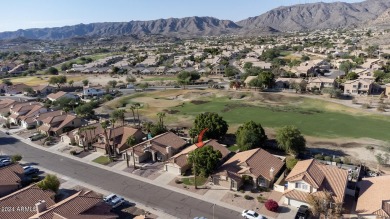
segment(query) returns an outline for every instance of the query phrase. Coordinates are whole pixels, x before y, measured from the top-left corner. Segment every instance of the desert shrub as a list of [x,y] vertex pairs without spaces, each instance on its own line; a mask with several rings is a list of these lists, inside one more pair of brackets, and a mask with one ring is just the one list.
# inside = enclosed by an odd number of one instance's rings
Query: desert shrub
[[252,196],[246,195],[243,197],[247,200],[252,200],[254,198]]
[[324,156],[321,154],[317,154],[313,157],[316,159],[320,160],[324,160]]
[[20,154],[16,154],[12,156],[11,157],[11,161],[14,163],[19,161],[23,158],[22,157]]
[[265,202],[265,198],[261,195],[257,197],[256,196],[257,201],[261,203],[264,203]]
[[343,159],[343,163],[346,164],[351,164],[351,159],[348,157],[344,157]]
[[357,104],[358,103],[357,99],[353,99],[352,102],[353,104]]
[[74,150],[71,150],[70,153],[72,155],[76,155],[78,153]]
[[277,212],[277,211],[279,207],[278,203],[275,201],[271,199],[270,199],[266,201],[265,204],[266,209],[273,212]]
[[239,191],[242,193],[246,192],[242,189]]
[[380,104],[379,106],[378,104],[377,111],[384,112],[386,111],[386,108],[384,104]]
[[341,158],[335,158],[333,161],[337,163],[341,163],[341,161],[342,163]]
[[179,179],[175,179],[175,183],[177,184],[181,184],[183,182]]
[[332,161],[332,157],[328,156],[325,156],[324,159],[326,161]]
[[365,109],[369,109],[370,107],[370,105],[366,103],[364,104],[362,104],[362,108]]

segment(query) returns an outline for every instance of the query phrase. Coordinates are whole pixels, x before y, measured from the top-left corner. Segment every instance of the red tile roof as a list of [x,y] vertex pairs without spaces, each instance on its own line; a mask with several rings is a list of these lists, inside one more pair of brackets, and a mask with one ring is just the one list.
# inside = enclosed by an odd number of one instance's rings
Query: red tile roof
[[[33,218],[42,219],[52,219],[54,214],[55,213],[62,216],[67,215],[72,218],[76,216],[81,216],[84,212],[88,212],[87,216],[88,215],[95,215],[95,219],[100,216],[98,215],[109,216],[112,218],[115,214],[110,213],[110,209],[107,204],[103,202],[102,197],[101,197],[90,191],[79,191],[79,192],[60,202],[53,205],[46,210],[33,216]],[[89,211],[96,206],[97,207],[95,211]],[[105,209],[105,211],[99,211],[99,208]]]
[[14,164],[0,168],[0,185],[11,185],[18,184],[21,182],[22,178],[24,175],[24,171],[21,165],[17,164]]
[[313,159],[309,159],[311,160],[299,161],[295,166],[285,180],[288,181],[297,181],[302,180],[308,183],[313,187],[318,189],[321,185],[325,177],[324,173],[319,168],[317,164],[319,164],[318,162]]
[[359,197],[357,203],[356,207],[356,211],[362,214],[373,214],[381,216],[390,217],[390,185],[390,175],[386,175],[382,176],[369,178],[365,178],[361,181],[360,181],[358,185],[360,189]]
[[56,100],[60,98],[66,94],[68,93],[61,91],[60,91],[56,93],[52,93],[47,96],[48,99],[51,99]]
[[273,169],[273,173],[276,174],[283,168],[284,162],[279,158],[269,153],[263,149],[257,148],[259,149],[253,149],[248,151],[240,152],[235,155],[227,161],[219,168],[219,172],[223,172],[226,171],[238,174],[251,174],[257,177],[261,176],[266,179],[271,180],[271,169]]
[[308,159],[310,160],[299,161],[295,166],[290,173],[286,178],[285,181],[290,182],[294,182],[302,180],[306,182],[312,186],[317,189],[317,196],[322,194],[319,192],[327,191],[331,192],[333,200],[339,203],[343,202],[346,188],[348,180],[348,174],[347,170],[341,169],[336,166],[326,165],[319,162],[313,159]]
[[[43,190],[39,188],[35,185],[30,186],[26,187],[4,197],[0,198],[0,207],[6,207],[11,211],[0,211],[0,219],[26,219],[36,214],[35,208],[35,204],[42,200],[44,200],[47,206],[49,207],[55,204],[53,200],[55,194],[49,190]],[[27,208],[22,210],[21,207]]]

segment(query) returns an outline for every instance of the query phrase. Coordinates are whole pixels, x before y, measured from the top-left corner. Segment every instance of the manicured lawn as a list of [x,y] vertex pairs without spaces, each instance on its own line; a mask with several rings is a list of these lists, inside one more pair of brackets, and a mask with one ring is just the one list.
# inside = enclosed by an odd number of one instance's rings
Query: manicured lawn
[[[192,186],[196,185],[194,183],[194,178],[192,177],[188,177],[190,178],[183,178],[182,180],[183,184],[191,186]],[[196,178],[196,182],[197,186],[201,186],[205,184],[207,182],[207,178],[206,178],[199,176]]]
[[110,157],[105,156],[101,156],[97,158],[92,161],[98,163],[100,164],[105,165],[106,165],[110,163],[112,161],[108,158]]
[[240,124],[252,120],[256,122],[260,122],[264,127],[278,128],[287,125],[296,125],[305,135],[327,137],[344,137],[359,138],[366,137],[381,140],[390,141],[390,122],[388,117],[377,115],[357,115],[347,111],[344,113],[340,110],[329,110],[318,103],[321,102],[325,105],[326,101],[318,101],[311,107],[307,107],[302,103],[294,106],[290,105],[282,106],[256,106],[244,101],[232,101],[225,98],[214,98],[210,101],[202,104],[186,103],[181,107],[175,107],[171,108],[179,111],[175,116],[181,115],[190,116],[195,116],[201,112],[217,112],[230,124]]
[[233,145],[229,147],[228,146],[228,150],[233,151],[231,152],[236,152],[239,148],[237,145]]

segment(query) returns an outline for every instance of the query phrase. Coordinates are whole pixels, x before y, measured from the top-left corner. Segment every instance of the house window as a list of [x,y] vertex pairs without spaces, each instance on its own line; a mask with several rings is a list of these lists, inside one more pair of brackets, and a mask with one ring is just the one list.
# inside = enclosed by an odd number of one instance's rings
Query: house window
[[357,85],[353,85],[353,88],[357,88]]
[[295,184],[295,188],[306,190],[308,189],[308,186],[304,183],[298,182]]
[[365,88],[366,88],[369,86],[367,85],[362,86]]

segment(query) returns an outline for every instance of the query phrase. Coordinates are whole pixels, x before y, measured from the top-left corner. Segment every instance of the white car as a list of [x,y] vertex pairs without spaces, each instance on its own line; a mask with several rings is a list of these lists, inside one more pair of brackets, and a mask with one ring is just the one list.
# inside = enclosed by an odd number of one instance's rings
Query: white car
[[250,210],[245,210],[242,212],[242,216],[246,219],[263,219],[265,218],[261,215],[260,215],[254,211]]
[[2,160],[0,163],[0,167],[7,166],[11,164],[12,162],[9,160]]

